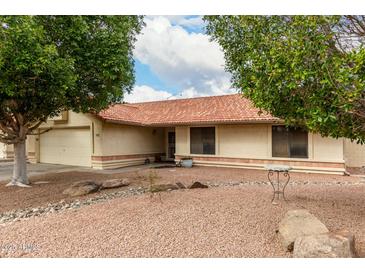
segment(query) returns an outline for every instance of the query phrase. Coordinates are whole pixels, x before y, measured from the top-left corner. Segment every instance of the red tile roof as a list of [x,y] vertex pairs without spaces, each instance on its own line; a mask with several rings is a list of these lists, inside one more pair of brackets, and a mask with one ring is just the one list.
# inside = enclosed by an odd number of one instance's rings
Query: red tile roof
[[228,95],[171,100],[159,101],[142,103],[124,104],[117,104],[112,106],[106,110],[99,113],[99,117],[107,121],[125,124],[130,124],[146,126],[168,126],[183,125],[206,124],[229,124],[238,123],[261,122],[270,122],[279,121],[279,119],[271,116],[270,114],[264,113],[259,114],[259,109],[254,107],[251,101],[238,94]]

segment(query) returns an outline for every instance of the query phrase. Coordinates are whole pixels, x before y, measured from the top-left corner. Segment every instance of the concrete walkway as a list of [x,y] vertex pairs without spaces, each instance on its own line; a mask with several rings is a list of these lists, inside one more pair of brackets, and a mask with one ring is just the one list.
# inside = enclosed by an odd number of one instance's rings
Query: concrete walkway
[[[69,171],[73,171],[77,170],[84,171],[88,171],[92,170],[91,168],[83,167],[68,166],[64,165],[48,164],[39,163],[37,164],[28,164],[27,166],[28,172],[28,176],[30,177],[36,175],[40,175],[48,173],[55,173]],[[0,181],[5,181],[10,179],[12,175],[13,169],[13,162],[0,162]]]
[[170,163],[150,163],[152,164],[139,165],[135,166],[125,167],[113,169],[107,169],[103,170],[91,169],[92,172],[103,174],[115,174],[127,172],[132,172],[146,169],[155,168],[162,168],[166,166],[167,167],[172,168],[170,167],[175,167],[175,165]]
[[[98,170],[87,167],[73,166],[52,164],[38,163],[36,164],[27,164],[28,173],[28,177],[39,175],[43,175],[49,173],[56,173],[72,171],[79,171],[96,173],[103,174],[116,174],[126,172],[137,171],[145,169],[160,167],[167,166],[174,166],[169,163],[160,163],[127,167],[120,168],[114,169],[102,170]],[[5,181],[10,179],[12,175],[13,169],[13,162],[0,162],[0,181]]]

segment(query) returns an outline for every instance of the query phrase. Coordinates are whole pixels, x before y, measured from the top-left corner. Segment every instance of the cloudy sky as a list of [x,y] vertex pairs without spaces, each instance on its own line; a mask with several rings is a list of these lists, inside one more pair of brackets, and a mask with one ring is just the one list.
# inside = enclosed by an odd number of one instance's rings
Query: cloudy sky
[[188,98],[202,96],[228,94],[233,92],[230,86],[230,79],[228,74],[224,70],[224,58],[223,53],[217,43],[209,41],[209,36],[204,33],[204,28],[205,24],[200,16],[148,16],[144,18],[146,25],[139,36],[135,46],[134,55],[135,59],[136,83],[133,92],[125,95],[125,102],[139,102],[171,99]]

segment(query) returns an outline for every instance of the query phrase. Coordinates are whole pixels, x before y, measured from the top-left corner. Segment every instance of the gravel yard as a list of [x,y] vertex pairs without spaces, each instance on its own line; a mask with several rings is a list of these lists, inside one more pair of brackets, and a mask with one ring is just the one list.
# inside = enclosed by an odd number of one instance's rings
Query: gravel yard
[[[356,248],[359,256],[365,257],[365,185],[357,177],[292,173],[292,183],[287,187],[286,194],[289,201],[275,206],[270,203],[272,192],[271,187],[266,184],[266,172],[253,170],[204,168],[196,167],[192,169],[178,169],[166,168],[154,170],[158,176],[156,183],[182,182],[186,185],[196,180],[215,186],[207,189],[181,190],[161,193],[161,202],[158,194],[151,198],[148,193],[139,192],[132,195],[120,195],[124,191],[116,190],[80,197],[81,202],[99,195],[112,195],[114,199],[101,199],[96,203],[75,208],[69,208],[59,212],[2,224],[0,226],[0,257],[290,257],[290,253],[283,252],[275,232],[279,222],[287,210],[292,209],[305,208],[318,217],[330,230],[347,229],[355,234]],[[98,181],[107,178],[129,178],[132,182],[132,188],[140,188],[148,186],[148,177],[150,170],[143,171],[109,175],[101,174],[92,177],[92,174],[58,174],[32,180],[48,180],[50,184],[41,184],[34,187],[21,199],[19,192],[25,192],[29,189],[6,188],[7,194],[17,196],[17,202],[13,204],[19,208],[29,206],[29,199],[33,199],[32,206],[47,203],[46,194],[54,191],[61,192],[72,181],[93,178]],[[60,198],[57,192],[51,197],[55,201]],[[36,196],[43,191],[41,198]]]
[[123,198],[118,198],[76,209],[6,224],[0,227],[0,255],[6,257],[214,257],[289,257],[290,253],[285,253],[280,246],[275,231],[280,220],[288,209],[305,208],[317,216],[331,230],[348,229],[355,234],[357,250],[360,256],[365,256],[365,209],[364,205],[365,195],[365,185],[342,185],[338,184],[330,186],[306,184],[308,185],[288,186],[287,193],[289,202],[274,206],[270,204],[271,190],[268,185],[247,185],[212,187],[208,189],[180,190],[161,193],[162,204],[156,194],[152,199],[146,194]]
[[[186,185],[190,184],[194,181],[209,182],[218,185],[235,182],[267,182],[267,172],[260,170],[236,169],[226,168],[195,167],[191,169],[176,168],[144,169],[138,171],[118,173],[112,172],[108,174],[90,171],[77,171],[54,173],[50,173],[46,175],[33,176],[29,179],[33,185],[32,188],[19,188],[5,187],[6,181],[0,182],[0,213],[6,212],[20,208],[29,208],[41,206],[60,201],[60,200],[71,201],[72,199],[62,193],[67,188],[73,183],[77,181],[89,179],[100,181],[108,179],[121,178],[128,178],[131,183],[131,187],[147,187],[149,184],[148,178],[151,171],[158,175],[155,183],[170,183],[181,182]],[[291,173],[291,181],[311,184],[322,183],[328,183],[332,184],[343,183],[357,183],[361,181],[359,177],[333,175],[305,174],[304,173]],[[98,195],[97,193],[78,198],[82,200]],[[113,190],[102,190],[103,193],[113,192]]]

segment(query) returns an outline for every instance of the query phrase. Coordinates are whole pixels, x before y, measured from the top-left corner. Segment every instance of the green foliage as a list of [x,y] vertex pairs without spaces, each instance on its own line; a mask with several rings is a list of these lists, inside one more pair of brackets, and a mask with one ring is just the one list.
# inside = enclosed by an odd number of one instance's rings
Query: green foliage
[[42,27],[35,22],[32,17],[20,16],[22,17],[0,17],[0,107],[0,121],[6,121],[16,112],[24,114],[28,122],[35,122],[40,119],[44,119],[49,115],[56,114],[58,109],[62,108],[65,95],[69,89],[74,87],[75,79],[75,75],[73,71],[73,59],[69,57],[63,57],[59,55],[56,45],[48,42]]
[[364,64],[365,50],[361,44],[357,47],[344,51],[340,49],[340,23],[345,19],[339,16],[207,16],[203,18],[208,22],[207,31],[222,47],[225,55],[226,63],[226,70],[231,73],[233,86],[238,89],[258,107],[271,113],[275,116],[283,119],[289,125],[305,127],[314,132],[318,132],[324,136],[339,137],[347,137],[361,142],[365,141],[364,117],[361,113],[363,109],[358,109],[359,103],[364,98]]
[[137,16],[39,16],[35,19],[42,25],[50,40],[57,43],[59,52],[64,56],[71,56],[74,60],[74,66],[77,77],[75,87],[67,95],[67,103],[73,110],[85,112],[90,111],[98,111],[115,102],[121,101],[124,92],[130,92],[134,83],[134,62],[132,56],[132,50],[136,39],[136,35],[140,32],[142,25],[142,18]]
[[136,16],[0,16],[0,133],[3,132],[0,141],[17,142],[16,138],[24,138],[17,128],[24,127],[23,133],[28,133],[48,117],[57,115],[63,110],[68,109],[78,112],[97,112],[105,108],[112,103],[121,101],[124,92],[128,92],[132,89],[134,82],[134,64],[132,56],[133,46],[143,24],[142,17]]

